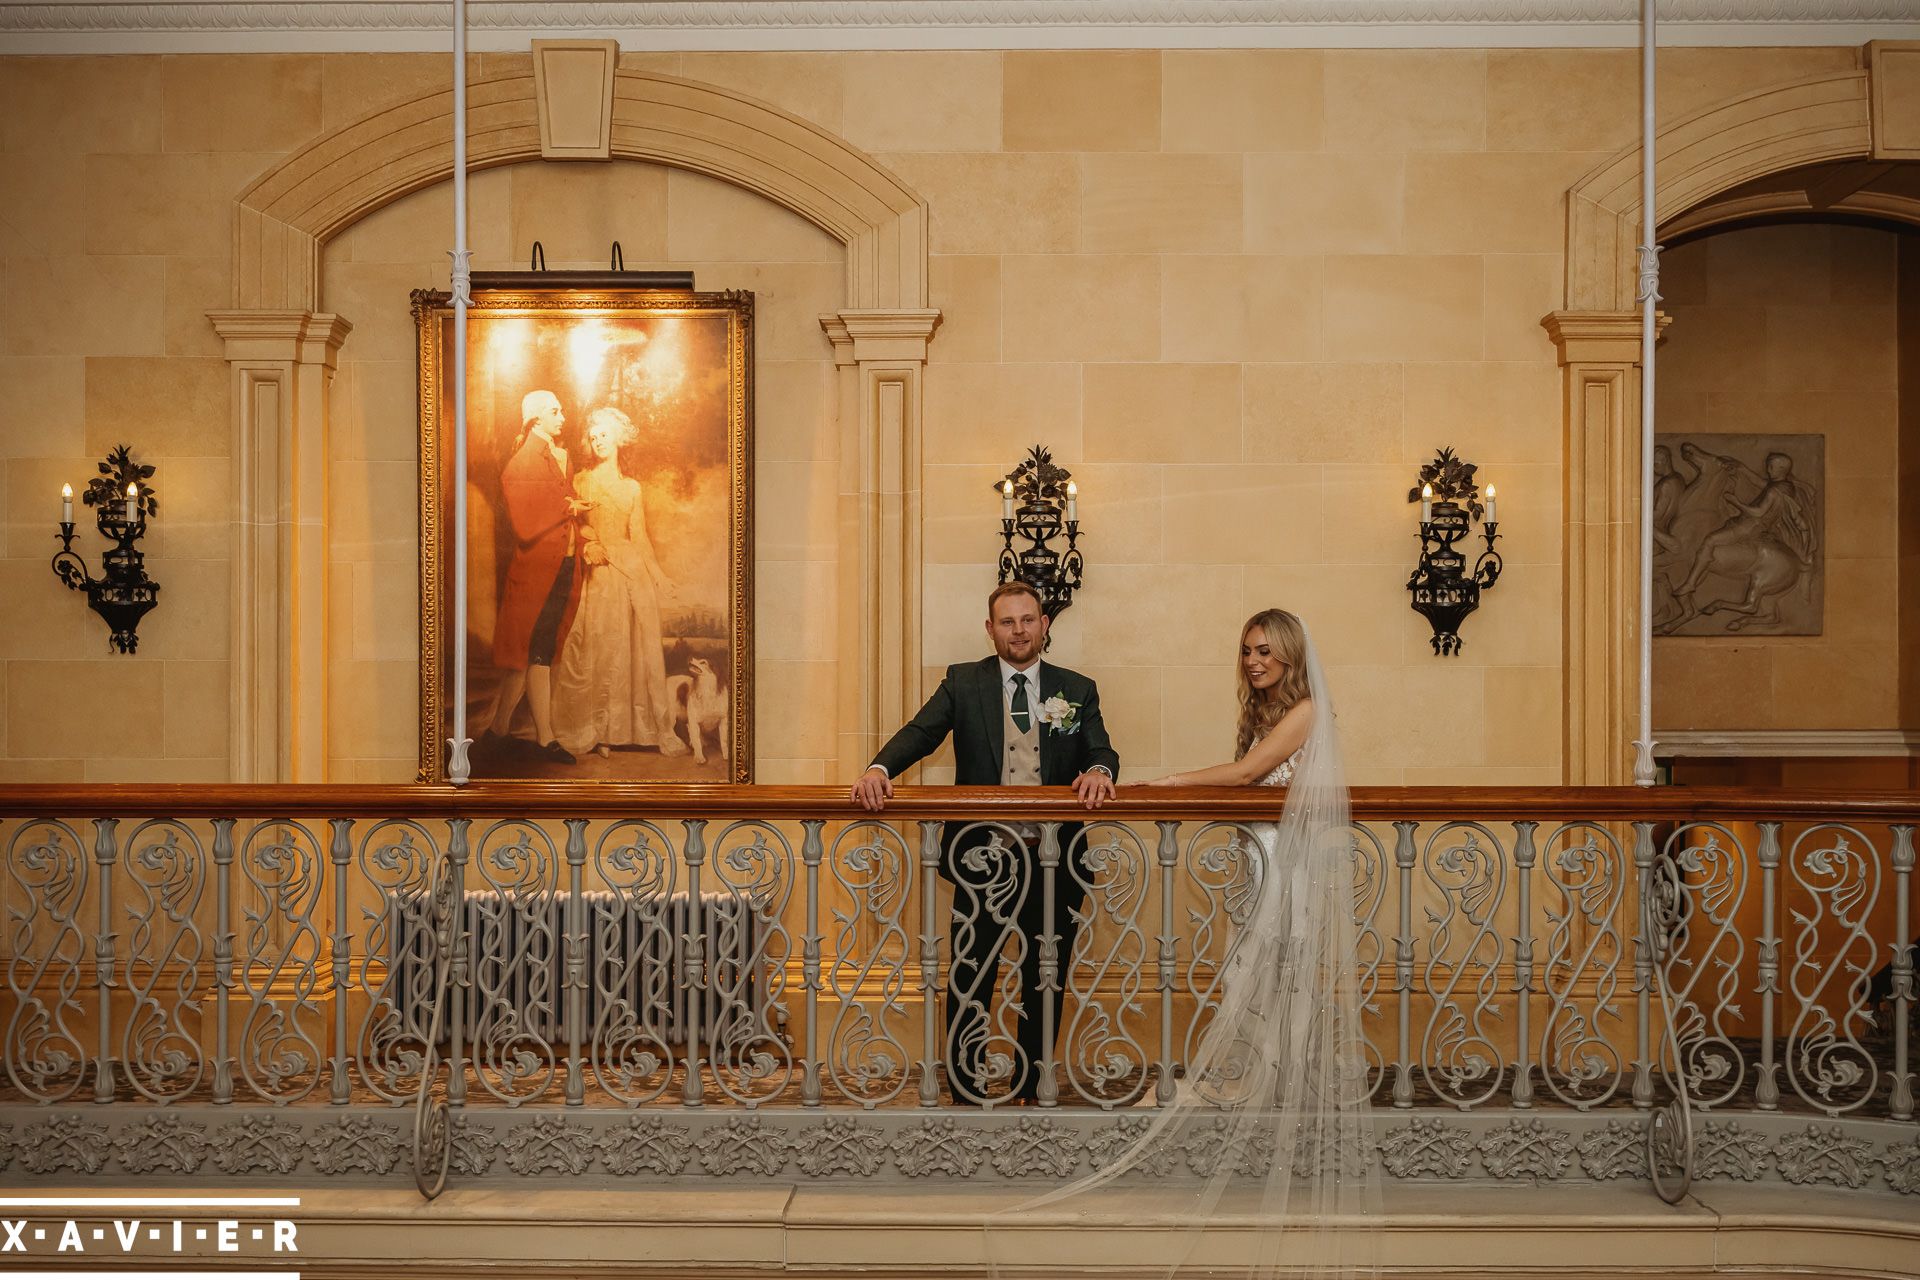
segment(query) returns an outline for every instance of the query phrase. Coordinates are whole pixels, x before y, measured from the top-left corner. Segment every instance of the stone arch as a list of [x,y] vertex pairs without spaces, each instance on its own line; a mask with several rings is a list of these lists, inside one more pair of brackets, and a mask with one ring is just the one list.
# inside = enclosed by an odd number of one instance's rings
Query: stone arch
[[[381,109],[311,142],[248,185],[235,204],[233,309],[210,313],[231,368],[234,502],[230,754],[235,781],[326,780],[326,451],[329,383],[349,324],[323,311],[321,268],[327,240],[384,205],[452,177],[453,97],[451,87]],[[842,754],[863,763],[884,726],[902,719],[919,690],[919,444],[925,349],[940,316],[928,307],[928,210],[922,199],[863,151],[822,129],[728,88],[648,72],[616,71],[612,85],[611,157],[692,170],[742,186],[818,225],[846,245],[843,309],[821,319],[837,366],[844,483],[840,494],[841,564],[882,568],[843,585],[839,619],[853,660],[841,664],[846,722],[835,725]],[[530,70],[480,78],[468,84],[469,167],[480,169],[542,159],[536,79]]]
[[[1663,229],[1670,220],[1728,190],[1765,175],[1824,161],[1871,155],[1873,131],[1868,71],[1831,73],[1752,92],[1716,104],[1662,129],[1656,141],[1655,194],[1658,223]],[[1633,309],[1641,216],[1641,153],[1638,144],[1616,153],[1568,192],[1566,307],[1574,312]]]
[[[811,221],[847,245],[847,308],[924,308],[927,296],[927,210],[920,198],[864,152],[806,122],[729,89],[652,73],[619,71],[613,86],[612,156],[693,170],[743,186]],[[319,262],[324,243],[348,226],[394,200],[452,177],[452,92],[451,88],[388,107],[315,141],[258,178],[240,195],[235,222],[235,307],[247,309],[319,309]],[[541,159],[534,74],[529,71],[480,79],[469,83],[469,165],[475,170]]]
[[1920,228],[1920,199],[1887,192],[1860,191],[1813,209],[1803,191],[1793,190],[1762,193],[1728,200],[1715,200],[1662,221],[1661,240],[1670,245],[1685,237],[1762,222],[1815,216],[1825,221],[1845,221],[1883,225],[1891,223]]
[[[1640,147],[1636,142],[1598,166],[1568,192],[1565,309],[1544,317],[1564,370],[1565,481],[1563,614],[1564,654],[1563,780],[1570,785],[1622,785],[1634,779],[1630,741],[1637,736],[1641,423],[1640,316],[1635,300],[1642,212]],[[1819,75],[1739,94],[1664,127],[1656,137],[1655,212],[1662,229],[1724,192],[1763,176],[1821,162],[1873,155],[1877,103],[1868,69]]]

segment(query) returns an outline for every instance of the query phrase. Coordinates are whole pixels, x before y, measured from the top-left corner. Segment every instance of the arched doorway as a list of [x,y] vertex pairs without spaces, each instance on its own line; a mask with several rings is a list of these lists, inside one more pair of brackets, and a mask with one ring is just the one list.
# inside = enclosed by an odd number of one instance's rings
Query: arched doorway
[[[1563,365],[1566,490],[1563,557],[1564,661],[1564,781],[1570,785],[1622,785],[1632,781],[1631,741],[1636,735],[1640,477],[1639,316],[1634,299],[1640,219],[1640,148],[1618,152],[1567,193],[1566,308],[1543,319]],[[1734,97],[1662,129],[1656,144],[1656,211],[1663,234],[1688,227],[1723,197],[1750,201],[1769,177],[1827,165],[1885,161],[1875,150],[1877,98],[1871,90],[1874,71],[1865,69],[1813,77]]]

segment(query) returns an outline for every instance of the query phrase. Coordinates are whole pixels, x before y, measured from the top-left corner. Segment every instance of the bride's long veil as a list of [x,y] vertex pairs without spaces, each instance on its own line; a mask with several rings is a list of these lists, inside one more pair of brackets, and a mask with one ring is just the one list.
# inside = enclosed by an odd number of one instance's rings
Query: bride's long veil
[[1199,1273],[1256,1277],[1360,1275],[1375,1268],[1379,1201],[1369,1094],[1373,1083],[1366,1051],[1349,800],[1329,690],[1309,636],[1305,661],[1315,712],[1277,823],[1248,824],[1239,831],[1241,854],[1254,854],[1251,883],[1256,892],[1222,966],[1213,1011],[1170,1101],[1160,1107],[1143,1133],[1095,1173],[991,1216],[987,1224],[988,1256],[996,1273],[1019,1274],[1018,1235],[1028,1230],[1068,1230],[1087,1193],[1129,1182],[1150,1189],[1154,1218],[1186,1224],[1160,1233],[1151,1257],[1129,1245],[1136,1262],[1170,1274],[1189,1264]]

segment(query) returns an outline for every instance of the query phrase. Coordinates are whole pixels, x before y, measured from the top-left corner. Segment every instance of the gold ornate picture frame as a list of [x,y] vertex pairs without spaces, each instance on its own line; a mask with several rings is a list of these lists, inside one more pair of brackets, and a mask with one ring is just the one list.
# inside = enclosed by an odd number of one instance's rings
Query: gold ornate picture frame
[[[467,315],[467,726],[475,782],[750,782],[752,778],[752,294],[662,289],[540,287],[476,291]],[[453,576],[452,306],[446,291],[413,293],[419,364],[421,669],[420,780],[445,781],[454,659]]]

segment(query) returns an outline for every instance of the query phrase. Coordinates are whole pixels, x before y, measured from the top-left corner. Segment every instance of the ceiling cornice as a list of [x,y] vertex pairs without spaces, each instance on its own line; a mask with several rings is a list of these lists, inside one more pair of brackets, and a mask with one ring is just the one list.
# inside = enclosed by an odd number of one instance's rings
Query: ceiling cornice
[[[1606,47],[1638,43],[1635,0],[613,0],[469,0],[471,46],[480,50],[524,49],[531,38],[579,35],[612,36],[628,49],[939,49],[1283,47]],[[441,50],[448,45],[452,5],[404,0],[79,0],[69,3],[0,0],[0,53]],[[1872,39],[1920,39],[1920,6],[1913,0],[1662,0],[1661,42],[1676,45],[1848,45]]]

